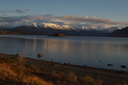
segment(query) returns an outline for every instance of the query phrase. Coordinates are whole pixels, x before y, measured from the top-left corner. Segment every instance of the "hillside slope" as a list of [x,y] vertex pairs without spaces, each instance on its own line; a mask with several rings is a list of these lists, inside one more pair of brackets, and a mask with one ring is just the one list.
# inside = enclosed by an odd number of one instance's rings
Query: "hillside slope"
[[108,36],[111,37],[128,37],[128,27],[126,27],[120,30],[117,30],[113,32]]

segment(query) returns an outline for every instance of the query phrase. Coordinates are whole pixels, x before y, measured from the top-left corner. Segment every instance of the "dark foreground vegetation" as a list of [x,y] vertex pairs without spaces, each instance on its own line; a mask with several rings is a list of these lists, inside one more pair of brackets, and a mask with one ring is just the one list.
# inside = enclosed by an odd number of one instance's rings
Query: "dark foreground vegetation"
[[67,64],[63,64],[52,62],[40,60],[38,60],[27,58],[21,57],[17,55],[10,55],[0,54],[0,85],[128,85],[128,76],[127,72],[117,71],[109,70],[99,69],[88,67],[82,66],[78,66]]

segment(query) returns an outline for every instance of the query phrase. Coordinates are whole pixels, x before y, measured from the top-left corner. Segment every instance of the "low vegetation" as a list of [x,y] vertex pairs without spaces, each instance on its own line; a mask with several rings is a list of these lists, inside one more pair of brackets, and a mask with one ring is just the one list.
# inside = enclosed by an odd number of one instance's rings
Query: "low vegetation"
[[12,31],[0,31],[0,35],[18,35],[20,34]]
[[14,85],[54,85],[50,82],[46,81],[43,79],[42,79],[35,75],[30,73],[31,74],[27,73],[31,71],[29,70],[31,70],[32,73],[32,69],[31,69],[26,68],[21,61],[17,61],[15,60],[14,62],[14,59],[8,58],[3,58],[0,60],[1,64],[0,62],[0,69],[1,67],[0,72],[0,85],[11,85],[9,84]]
[[23,30],[19,29],[15,31],[1,31],[0,29],[0,35],[28,35],[28,33]]

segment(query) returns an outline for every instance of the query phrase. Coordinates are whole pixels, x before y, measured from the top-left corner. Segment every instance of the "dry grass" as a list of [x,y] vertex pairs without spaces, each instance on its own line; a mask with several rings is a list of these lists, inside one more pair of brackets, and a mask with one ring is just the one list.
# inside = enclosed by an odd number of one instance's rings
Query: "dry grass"
[[[14,81],[16,85],[19,84],[18,83],[22,85],[22,84],[27,85],[53,85],[53,84],[42,79],[36,76],[32,75],[25,75],[24,71],[25,72],[23,69],[28,69],[26,68],[22,65],[19,65],[15,67],[16,68],[9,66],[11,65],[7,65],[9,64],[5,62],[6,63],[0,63],[0,80],[5,82],[7,83],[1,83],[4,85],[10,85],[10,83],[13,83],[11,85],[13,85]],[[17,84],[16,83],[17,81]]]
[[84,85],[98,85],[95,80],[91,77],[87,75],[88,76],[82,77],[81,77],[78,79],[79,81],[80,82]]
[[125,81],[124,84],[121,84],[119,83],[115,85],[128,85]]
[[15,77],[16,76],[17,76],[10,68],[10,66],[5,63],[1,63],[3,64],[0,64],[0,69],[1,67],[0,72],[0,79],[2,80],[11,79]]
[[24,65],[25,63],[24,57],[19,57],[21,56],[17,57],[17,63],[20,65]]
[[69,79],[75,82],[77,81],[77,77],[74,72],[70,71],[69,75],[68,76]]

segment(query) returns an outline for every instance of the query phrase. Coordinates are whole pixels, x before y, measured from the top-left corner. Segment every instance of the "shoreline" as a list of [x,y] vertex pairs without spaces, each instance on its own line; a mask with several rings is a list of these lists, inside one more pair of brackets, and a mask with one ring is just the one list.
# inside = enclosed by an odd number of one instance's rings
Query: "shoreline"
[[39,61],[43,62],[50,63],[53,65],[51,66],[56,66],[57,68],[58,65],[62,65],[74,67],[85,68],[97,70],[95,69],[100,70],[116,73],[119,74],[128,74],[128,72],[126,71],[116,70],[110,69],[98,68],[89,66],[91,67],[89,67],[86,65],[81,66],[83,65],[75,65],[68,63],[60,63],[52,61],[40,60],[31,58],[23,57],[25,58],[36,61],[36,60]]
[[[35,59],[27,57],[23,57],[25,59],[27,59],[35,61],[46,62],[46,63],[55,64],[52,66],[56,65],[54,66],[58,65],[56,66],[61,65],[70,66],[83,68],[87,68],[97,70],[95,69],[100,70],[116,73],[121,74],[128,74],[128,72],[126,71],[119,70],[107,69],[102,68],[90,67],[92,66],[89,67],[86,65],[81,66],[83,65],[76,65],[68,63],[62,63],[51,61],[43,60]],[[1,54],[4,55],[15,57],[22,57],[20,56],[17,54],[12,54],[14,55],[10,54],[6,54],[0,53],[1,56]]]
[[[81,67],[81,68],[99,69],[99,70],[106,70],[106,71],[117,72],[117,73],[122,73],[123,74],[124,73],[124,74],[128,74],[128,68],[125,67],[125,65],[121,65],[120,68],[124,68],[124,69],[127,69],[127,71],[124,71],[124,70],[114,70],[115,69],[97,68],[97,67],[92,67],[87,65],[75,65],[75,64],[71,64],[71,63],[61,63],[61,62],[57,62],[52,60],[50,61],[39,59],[40,57],[37,56],[38,59],[30,58],[30,57],[23,57],[31,60],[43,61],[43,62],[54,63],[59,65],[60,64],[60,65],[68,65],[69,66]],[[109,67],[109,66],[113,66],[113,64],[107,64],[107,65]],[[18,57],[19,55],[18,54],[14,54],[14,56]],[[10,55],[10,54],[4,54],[4,55]],[[124,66],[124,67],[121,67]],[[41,54],[42,55],[42,54]],[[12,55],[13,56],[13,55]],[[43,56],[42,57],[43,57]]]
[[[33,65],[39,68],[41,71],[42,72],[50,73],[55,74],[62,74],[60,73],[69,74],[71,72],[73,72],[76,76],[80,77],[81,76],[86,76],[88,75],[97,80],[98,79],[103,80],[104,82],[104,84],[102,85],[116,85],[117,83],[121,83],[121,84],[125,82],[128,83],[128,72],[123,71],[119,71],[115,70],[105,69],[90,67],[76,65],[66,64],[65,62],[65,64],[49,61],[39,60],[25,57],[21,57],[23,58],[23,63],[24,61],[25,66],[29,68],[30,65]],[[0,54],[0,58],[9,58],[18,60],[16,59],[20,58],[20,56],[14,55],[4,54]]]

